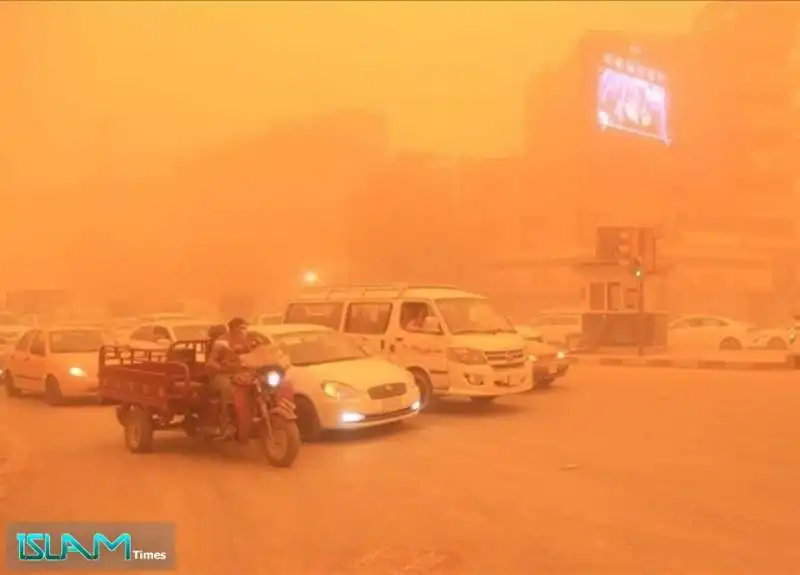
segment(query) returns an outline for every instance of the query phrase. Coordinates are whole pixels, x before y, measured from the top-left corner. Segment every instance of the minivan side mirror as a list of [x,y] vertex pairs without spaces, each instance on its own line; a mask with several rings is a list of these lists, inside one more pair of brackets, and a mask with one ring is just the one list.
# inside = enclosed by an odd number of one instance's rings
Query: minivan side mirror
[[422,332],[429,334],[442,334],[443,332],[440,321],[435,317],[431,316],[427,316],[424,320],[422,326]]

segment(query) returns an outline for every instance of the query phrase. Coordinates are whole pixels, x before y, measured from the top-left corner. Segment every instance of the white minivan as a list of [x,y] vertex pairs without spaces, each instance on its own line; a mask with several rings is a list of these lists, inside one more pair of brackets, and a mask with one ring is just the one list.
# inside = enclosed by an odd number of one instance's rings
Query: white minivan
[[487,298],[452,287],[413,285],[376,285],[378,286],[310,287],[289,302],[283,318],[284,322],[322,325],[346,333],[358,341],[370,354],[383,356],[411,372],[420,391],[420,399],[423,409],[436,396],[463,396],[480,403],[491,403],[496,397],[529,391],[533,384],[523,339],[504,315],[497,310]]

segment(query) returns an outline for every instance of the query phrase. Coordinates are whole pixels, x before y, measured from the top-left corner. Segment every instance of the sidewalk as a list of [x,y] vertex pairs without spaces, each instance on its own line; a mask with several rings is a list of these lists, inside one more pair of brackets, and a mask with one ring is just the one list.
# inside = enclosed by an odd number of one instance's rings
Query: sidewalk
[[689,352],[682,353],[676,352],[653,353],[642,357],[630,354],[582,354],[578,353],[572,356],[573,362],[579,365],[674,368],[699,369],[746,370],[787,370],[794,369],[794,356],[784,352],[752,350],[742,350],[740,351],[719,351],[693,354]]

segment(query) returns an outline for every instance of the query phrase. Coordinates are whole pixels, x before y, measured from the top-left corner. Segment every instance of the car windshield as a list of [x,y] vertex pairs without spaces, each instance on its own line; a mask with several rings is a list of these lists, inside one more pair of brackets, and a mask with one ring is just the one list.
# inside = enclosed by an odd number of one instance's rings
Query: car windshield
[[49,337],[50,343],[50,351],[55,354],[68,353],[85,353],[96,352],[105,344],[110,343],[107,337],[101,330],[81,329],[73,330],[61,330],[51,332]]
[[307,366],[325,363],[353,360],[367,357],[366,352],[346,336],[336,332],[318,331],[292,333],[274,336],[275,342],[283,352],[287,354],[292,365],[299,366]]
[[448,298],[436,300],[439,309],[443,319],[452,334],[487,333],[491,334],[502,333],[517,333],[508,319],[493,306],[489,300],[481,298]]
[[210,325],[202,324],[191,324],[187,325],[177,325],[172,327],[176,341],[194,341],[208,339]]

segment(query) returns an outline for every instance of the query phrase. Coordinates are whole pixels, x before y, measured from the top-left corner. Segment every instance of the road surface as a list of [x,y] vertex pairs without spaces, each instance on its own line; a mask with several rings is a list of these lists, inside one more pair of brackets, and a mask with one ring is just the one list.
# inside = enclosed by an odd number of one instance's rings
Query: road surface
[[788,575],[800,573],[800,375],[794,372],[770,373],[579,367],[553,391],[505,399],[484,412],[469,404],[452,403],[393,430],[305,446],[293,470],[274,470],[261,463],[254,453],[232,445],[204,451],[178,434],[161,436],[157,454],[128,455],[111,409],[97,406],[50,408],[34,400],[0,400],[0,418],[11,432],[16,465],[2,510],[8,520],[148,520],[177,522],[178,572],[185,575],[280,574],[439,574]]

